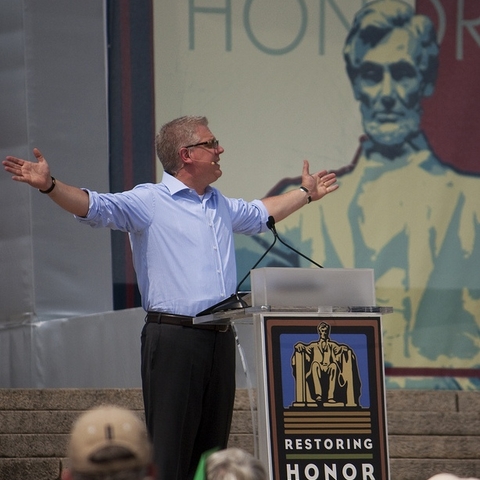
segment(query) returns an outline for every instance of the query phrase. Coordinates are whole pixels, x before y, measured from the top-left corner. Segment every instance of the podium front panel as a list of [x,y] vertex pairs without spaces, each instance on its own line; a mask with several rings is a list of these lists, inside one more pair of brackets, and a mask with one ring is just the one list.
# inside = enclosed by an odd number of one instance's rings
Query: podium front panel
[[389,475],[381,321],[381,316],[376,314],[269,312],[255,315],[258,404],[259,456],[268,469],[270,479],[281,480],[355,480],[387,480]]

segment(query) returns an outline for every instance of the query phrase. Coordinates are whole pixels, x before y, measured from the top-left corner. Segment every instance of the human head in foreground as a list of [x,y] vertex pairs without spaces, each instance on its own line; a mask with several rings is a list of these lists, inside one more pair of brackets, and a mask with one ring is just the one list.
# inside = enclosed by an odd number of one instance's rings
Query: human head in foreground
[[447,473],[441,473],[435,475],[428,480],[479,480],[476,478],[472,478],[474,477],[467,478],[459,477],[455,475]]
[[266,471],[262,463],[256,458],[249,453],[239,448],[229,448],[217,451],[208,456],[205,467],[207,480],[267,480]]
[[102,406],[88,410],[81,415],[74,424],[71,433],[68,448],[68,458],[70,468],[63,473],[62,480],[141,480],[154,478],[154,470],[152,460],[152,449],[145,425],[132,411],[116,406]]

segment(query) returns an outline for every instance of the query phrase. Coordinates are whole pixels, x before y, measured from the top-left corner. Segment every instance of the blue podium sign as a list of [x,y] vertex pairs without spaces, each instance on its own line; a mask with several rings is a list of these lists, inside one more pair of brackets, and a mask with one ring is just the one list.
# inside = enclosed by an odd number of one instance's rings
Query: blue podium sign
[[382,348],[381,315],[366,313],[308,313],[266,313],[257,316],[257,358],[260,457],[269,468],[270,478],[278,480],[388,480],[389,475],[383,357]]

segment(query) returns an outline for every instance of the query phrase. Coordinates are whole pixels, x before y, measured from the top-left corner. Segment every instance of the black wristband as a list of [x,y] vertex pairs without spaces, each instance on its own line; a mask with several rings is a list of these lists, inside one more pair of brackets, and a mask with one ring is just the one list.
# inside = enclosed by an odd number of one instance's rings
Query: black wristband
[[312,199],[310,195],[309,194],[309,190],[305,187],[303,185],[298,188],[307,194],[307,204],[311,203]]
[[40,190],[39,188],[39,192],[43,194],[48,194],[52,192],[56,185],[56,181],[54,177],[52,175],[51,177],[52,181],[52,185],[46,190]]

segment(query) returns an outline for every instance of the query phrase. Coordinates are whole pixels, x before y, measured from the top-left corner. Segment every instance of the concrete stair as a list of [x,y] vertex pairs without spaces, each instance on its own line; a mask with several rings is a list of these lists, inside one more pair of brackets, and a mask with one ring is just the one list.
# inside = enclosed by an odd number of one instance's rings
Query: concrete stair
[[[450,472],[462,477],[480,477],[480,392],[442,391],[387,390],[387,411],[391,480],[426,480],[437,472]],[[63,465],[68,434],[73,421],[81,411],[103,403],[112,403],[130,408],[142,416],[143,407],[140,389],[0,389],[0,480],[58,480]],[[230,445],[243,448],[253,453],[254,446],[249,395],[247,390],[238,390],[236,400]]]

